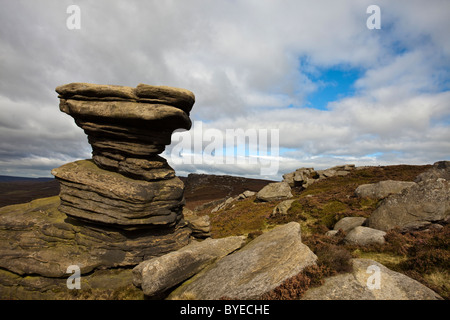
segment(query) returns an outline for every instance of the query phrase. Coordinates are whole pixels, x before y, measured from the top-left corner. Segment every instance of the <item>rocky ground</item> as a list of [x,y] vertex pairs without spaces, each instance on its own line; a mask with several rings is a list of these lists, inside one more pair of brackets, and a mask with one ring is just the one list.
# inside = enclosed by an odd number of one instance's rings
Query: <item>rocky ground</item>
[[[204,240],[198,238],[182,248],[162,255],[158,258],[133,260],[131,252],[139,249],[139,244],[121,239],[119,233],[104,234],[105,239],[96,239],[83,225],[67,227],[64,216],[58,212],[59,197],[46,198],[29,203],[1,208],[2,226],[0,232],[1,247],[0,290],[2,299],[24,299],[46,298],[69,299],[141,299],[145,298],[194,299],[433,299],[450,299],[449,252],[450,228],[448,222],[448,179],[437,166],[398,166],[356,168],[344,166],[323,172],[302,169],[285,178],[280,194],[257,193],[271,182],[222,176],[217,178],[203,175],[193,175],[184,180],[186,187],[186,217],[190,214],[205,223],[205,233],[212,238]],[[67,290],[66,285],[67,276],[61,266],[70,262],[70,243],[79,243],[80,236],[86,246],[85,269],[81,279],[81,290]],[[45,246],[52,242],[65,258],[59,269],[43,263],[29,272],[29,262],[19,254],[30,247]],[[370,270],[379,272],[383,290],[368,288]],[[117,247],[116,254],[102,256],[103,244],[106,238],[111,247]],[[385,219],[387,209],[397,212],[403,224],[394,219]],[[393,207],[403,201],[407,204],[417,203],[408,209]],[[93,261],[89,256],[93,251],[101,258]],[[40,259],[44,259],[48,252],[40,248]],[[427,213],[419,217],[408,213],[420,211]],[[44,224],[38,217],[43,215],[50,217]],[[57,274],[38,275],[53,270],[57,270]],[[377,184],[383,181],[404,181],[400,184],[392,182]],[[416,195],[431,201],[420,202]],[[18,256],[12,260],[11,251],[16,252]],[[14,244],[14,250],[5,248]],[[181,266],[172,270],[168,266]],[[64,245],[56,245],[61,239]],[[436,183],[429,183],[431,177]]]

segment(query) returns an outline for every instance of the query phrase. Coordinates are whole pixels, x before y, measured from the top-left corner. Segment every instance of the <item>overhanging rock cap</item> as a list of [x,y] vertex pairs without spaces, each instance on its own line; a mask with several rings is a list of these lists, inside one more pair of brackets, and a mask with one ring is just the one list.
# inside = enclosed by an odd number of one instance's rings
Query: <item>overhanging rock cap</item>
[[140,84],[135,88],[126,86],[114,85],[108,85],[85,83],[71,83],[59,86],[55,90],[61,99],[90,100],[127,100],[135,102],[140,102],[158,104],[164,104],[176,107],[181,109],[187,113],[189,113],[195,102],[195,96],[191,91],[184,89],[166,86],[156,86],[144,84]]

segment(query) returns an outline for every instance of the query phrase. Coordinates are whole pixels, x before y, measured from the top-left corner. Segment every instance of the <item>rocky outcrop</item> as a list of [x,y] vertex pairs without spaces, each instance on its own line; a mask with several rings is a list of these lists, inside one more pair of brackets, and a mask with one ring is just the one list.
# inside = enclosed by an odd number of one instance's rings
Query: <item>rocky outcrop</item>
[[351,164],[336,166],[328,169],[322,170],[314,170],[314,168],[300,168],[293,172],[289,173],[283,175],[283,181],[289,184],[290,187],[297,187],[306,188],[312,184],[318,181],[332,177],[337,176],[344,176],[348,175],[351,171],[355,169],[355,165]]
[[151,181],[131,179],[118,173],[105,170],[100,168],[91,160],[83,160],[66,164],[51,171],[61,183],[61,190],[60,194],[61,202],[60,210],[70,216],[87,222],[108,225],[130,230],[141,227],[158,226],[165,226],[170,227],[176,225],[182,217],[183,193],[183,182],[177,178],[167,180]]
[[413,186],[417,183],[408,181],[401,181],[387,180],[376,183],[372,184],[364,184],[359,186],[355,191],[356,196],[363,198],[382,199],[392,194],[396,194],[400,193],[405,189]]
[[77,265],[83,275],[102,269],[132,267],[145,260],[177,250],[189,244],[191,231],[183,219],[184,185],[164,159],[158,156],[170,142],[172,132],[179,128],[189,129],[191,125],[189,114],[194,102],[194,95],[185,89],[140,85],[135,88],[119,86],[73,83],[56,88],[60,99],[60,110],[72,116],[76,124],[84,130],[93,149],[93,159],[71,162],[51,171],[61,184],[60,197],[36,200],[28,204],[0,208],[0,293],[8,292],[13,299],[22,299],[20,295],[14,295],[14,278],[24,278],[19,281],[25,290],[52,291],[56,282],[58,290],[66,290],[67,267]]
[[385,231],[395,228],[399,228],[405,230],[413,230],[428,226],[434,223],[442,222],[447,220],[450,214],[450,182],[442,178],[432,179],[418,182],[417,184],[405,190],[401,194],[397,194],[387,197],[371,215],[368,222],[369,227]]
[[289,184],[285,182],[278,182],[276,183],[271,183],[261,189],[256,195],[256,199],[260,201],[271,201],[288,199],[293,197]]
[[400,273],[391,270],[379,263],[375,261],[367,259],[352,259],[353,271],[350,273],[342,274],[327,278],[322,286],[309,289],[302,298],[304,300],[443,300],[440,296],[430,289],[416,281]]
[[239,299],[255,299],[276,287],[285,280],[297,274],[306,267],[315,264],[317,258],[311,250],[301,242],[300,225],[294,221],[285,225],[278,226],[256,238],[240,250],[223,258],[206,270],[200,273],[178,288],[169,295],[169,299],[218,299],[224,297]]
[[385,238],[386,232],[379,230],[361,226],[357,226],[349,231],[344,240],[347,243],[357,245],[361,245],[363,246],[373,244],[385,244]]
[[218,239],[207,239],[201,242],[194,242],[177,251],[145,261],[141,263],[133,269],[133,282],[135,286],[141,287],[144,293],[149,296],[155,296],[162,293],[189,278],[197,273],[208,265],[219,259],[240,248],[245,242],[245,236],[236,236]]
[[113,226],[124,229],[146,228],[157,226],[173,227],[181,220],[184,201],[183,194],[183,183],[177,178],[165,159],[158,156],[170,142],[172,132],[178,128],[188,129],[192,126],[188,115],[195,101],[194,95],[188,90],[161,86],[152,86],[141,84],[135,88],[120,86],[102,85],[79,83],[72,83],[55,88],[60,97],[60,110],[72,116],[76,124],[84,130],[93,149],[93,160],[68,164],[51,171],[61,183],[61,211],[72,217],[93,223]]

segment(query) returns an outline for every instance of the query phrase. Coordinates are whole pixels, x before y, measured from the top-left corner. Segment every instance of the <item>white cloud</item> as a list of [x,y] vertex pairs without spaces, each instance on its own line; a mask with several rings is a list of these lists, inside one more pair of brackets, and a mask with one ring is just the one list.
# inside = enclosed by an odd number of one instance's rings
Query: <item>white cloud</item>
[[[193,119],[207,121],[208,126],[223,130],[230,128],[278,128],[280,132],[280,148],[293,150],[282,157],[280,171],[295,166],[295,161],[312,166],[335,165],[342,161],[392,163],[401,161],[432,162],[449,157],[449,114],[450,42],[447,33],[450,28],[449,1],[378,1],[381,11],[381,30],[366,29],[367,7],[372,1],[281,1],[257,0],[216,1],[194,0],[170,1],[76,1],[82,10],[81,30],[70,31],[66,28],[67,8],[73,1],[30,1],[0,0],[1,9],[0,16],[0,157],[14,167],[14,156],[20,164],[28,159],[88,157],[90,150],[82,130],[76,127],[70,117],[59,112],[55,86],[71,82],[91,82],[134,86],[140,83],[169,85],[189,89],[196,94],[196,103],[191,113]],[[321,89],[321,80],[314,81],[307,76],[317,70],[336,66],[362,70],[362,76],[356,83],[354,96],[331,102],[326,110],[306,109],[308,95]],[[237,166],[224,168],[192,166],[182,169],[212,171],[242,174],[254,172],[254,168]]]

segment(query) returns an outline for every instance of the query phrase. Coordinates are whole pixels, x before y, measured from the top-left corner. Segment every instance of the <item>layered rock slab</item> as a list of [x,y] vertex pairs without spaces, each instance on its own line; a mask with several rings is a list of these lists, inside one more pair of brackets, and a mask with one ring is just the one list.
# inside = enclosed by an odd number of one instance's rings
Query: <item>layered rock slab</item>
[[432,223],[443,222],[449,219],[450,213],[450,182],[442,178],[419,181],[416,185],[406,189],[400,194],[395,194],[385,198],[375,211],[371,215],[368,221],[369,227],[385,231],[395,228],[399,228],[403,230],[412,230],[431,225]]
[[172,132],[177,129],[190,129],[192,123],[189,117],[189,113],[195,101],[195,96],[189,90],[163,86],[153,86],[141,84],[135,88],[123,86],[89,84],[84,83],[73,83],[56,87],[60,99],[60,110],[72,116],[75,120],[76,124],[84,130],[93,149],[93,160],[100,167],[108,170],[112,170],[137,179],[149,180],[170,179],[174,177],[174,172],[163,158],[156,156],[164,151],[166,145],[170,144]]
[[365,184],[358,186],[355,192],[356,196],[364,198],[364,197],[368,198],[377,199],[382,199],[392,194],[398,194],[407,188],[414,186],[417,183],[408,181],[401,181],[388,180],[384,181],[381,181],[377,183],[369,184]]
[[169,227],[173,226],[182,218],[182,213],[184,186],[181,180],[176,177],[169,180],[163,180],[150,182],[142,180],[131,179],[120,174],[98,168],[92,160],[82,160],[66,164],[51,171],[60,182],[61,186],[61,203],[60,210],[68,215],[85,221],[116,226],[125,229],[132,229],[142,227],[164,226]]
[[162,86],[139,85],[135,88],[123,86],[73,83],[56,87],[60,99],[60,109],[74,118],[76,124],[84,130],[93,149],[92,160],[70,163],[51,171],[61,183],[61,210],[69,216],[86,222],[107,225],[129,230],[137,228],[172,227],[181,220],[182,214],[184,184],[175,176],[175,172],[162,157],[158,156],[171,141],[171,133],[177,129],[190,129],[191,123],[189,113],[195,101],[193,93],[184,89]]

